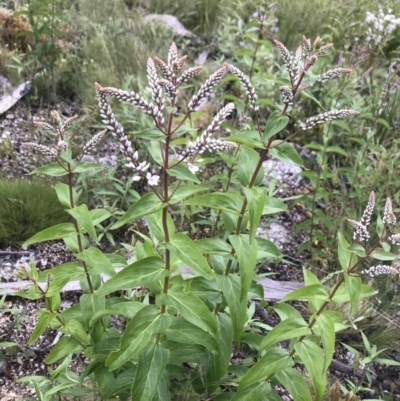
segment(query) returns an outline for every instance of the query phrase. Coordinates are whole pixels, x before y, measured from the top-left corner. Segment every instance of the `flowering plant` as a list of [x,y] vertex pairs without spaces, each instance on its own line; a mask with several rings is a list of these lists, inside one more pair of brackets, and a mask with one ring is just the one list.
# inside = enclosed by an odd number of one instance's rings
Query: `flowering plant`
[[[108,212],[78,204],[72,178],[74,173],[95,167],[82,161],[82,156],[73,162],[65,130],[72,120],[64,121],[54,112],[55,127],[39,122],[39,128],[54,130],[60,138],[56,150],[36,144],[28,145],[54,159],[56,163],[38,168],[36,172],[57,176],[68,175],[68,184],[55,185],[59,198],[74,222],[61,224],[42,231],[27,241],[26,246],[42,241],[62,239],[77,259],[39,274],[33,264],[25,273],[33,285],[20,296],[46,299],[46,308],[40,311],[39,321],[30,339],[34,343],[47,326],[57,327],[63,335],[46,358],[47,364],[55,363],[67,355],[83,353],[90,361],[81,377],[93,376],[97,381],[101,396],[148,401],[168,400],[170,379],[188,380],[197,394],[215,394],[215,399],[254,400],[266,396],[280,398],[271,385],[278,383],[286,387],[295,400],[309,401],[322,399],[325,391],[327,371],[333,356],[336,330],[341,327],[341,316],[325,309],[330,302],[351,302],[353,311],[359,298],[373,294],[373,290],[361,284],[361,279],[352,275],[367,257],[376,257],[379,244],[385,240],[398,241],[392,229],[381,234],[380,242],[367,250],[359,244],[368,240],[367,230],[374,204],[373,195],[360,222],[349,220],[356,232],[356,245],[351,247],[339,234],[339,254],[344,276],[332,289],[326,288],[309,270],[304,269],[305,286],[286,296],[284,301],[296,299],[308,302],[311,316],[308,322],[290,305],[282,303],[273,307],[282,321],[265,336],[249,332],[249,327],[254,311],[247,303],[254,298],[264,299],[264,289],[254,278],[258,262],[266,251],[271,259],[279,257],[276,245],[256,236],[261,216],[286,209],[283,202],[274,198],[262,184],[263,162],[268,154],[302,166],[302,160],[288,140],[301,132],[336,119],[354,116],[359,113],[349,109],[331,110],[300,122],[296,131],[281,141],[275,138],[289,123],[288,115],[309,69],[331,48],[330,44],[322,46],[320,37],[313,44],[304,36],[302,46],[292,55],[281,42],[275,41],[289,75],[286,85],[281,86],[282,102],[267,118],[263,117],[255,90],[249,79],[236,67],[226,63],[211,75],[191,98],[181,115],[177,116],[178,92],[189,79],[200,72],[200,66],[181,72],[186,63],[186,56],[180,57],[176,45],[170,45],[167,63],[156,57],[147,61],[147,71],[151,100],[135,92],[95,84],[101,117],[106,128],[119,143],[125,166],[132,170],[133,180],[146,180],[149,190],[112,227],[117,228],[142,217],[146,218],[148,230],[135,245],[133,256],[128,260],[120,255],[103,253],[92,244],[98,242],[96,225],[110,216]],[[234,113],[235,104],[224,104],[200,136],[188,123],[191,116],[227,74],[235,75],[246,92],[253,119],[247,132],[232,129],[229,138],[216,138],[215,134]],[[132,104],[151,118],[159,134],[149,146],[154,163],[139,160],[139,155],[116,118],[109,102],[109,97]],[[212,228],[212,237],[194,241],[186,231],[178,232],[177,206],[202,211]],[[202,183],[197,175],[199,156],[217,151],[229,165],[229,175],[220,180],[226,185],[213,187],[213,183]],[[79,280],[83,291],[79,304],[59,313],[60,290],[70,280]],[[253,352],[254,363],[237,368],[230,362],[233,343],[246,344]],[[348,74],[349,69],[333,69],[316,79],[317,84]],[[293,366],[297,362],[305,365],[313,385],[311,392],[304,378]],[[127,321],[121,334],[112,324],[112,315],[122,315]],[[84,146],[82,155],[93,148],[106,133],[102,130]],[[393,214],[388,205],[383,223],[391,225]],[[234,386],[223,381],[228,372],[236,377]],[[294,340],[289,349],[280,348],[278,341]],[[374,268],[374,274],[386,269],[380,266]],[[122,291],[121,297],[109,296]]]

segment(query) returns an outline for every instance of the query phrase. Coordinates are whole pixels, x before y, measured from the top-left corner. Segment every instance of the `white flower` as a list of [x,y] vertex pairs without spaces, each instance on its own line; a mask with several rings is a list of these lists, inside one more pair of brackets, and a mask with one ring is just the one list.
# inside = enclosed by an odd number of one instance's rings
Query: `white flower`
[[128,162],[130,163],[125,164],[125,167],[135,169],[135,167],[133,163],[132,162]]
[[141,179],[141,177],[137,175],[132,177],[132,181],[140,181]]
[[150,167],[150,163],[146,162],[146,161],[143,162],[138,164],[138,166],[136,168],[137,171],[144,171],[148,169]]
[[200,170],[198,166],[191,163],[187,163],[187,166],[190,171],[190,172],[194,174]]
[[157,175],[152,175],[151,173],[147,173],[146,175],[147,181],[148,179],[148,184],[151,186],[157,186],[160,179],[161,178]]

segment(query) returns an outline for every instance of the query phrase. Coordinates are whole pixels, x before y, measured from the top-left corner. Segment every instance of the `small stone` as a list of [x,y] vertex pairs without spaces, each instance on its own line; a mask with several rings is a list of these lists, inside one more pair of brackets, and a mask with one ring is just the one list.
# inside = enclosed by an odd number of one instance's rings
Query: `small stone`
[[13,120],[15,118],[14,114],[10,114],[12,113],[6,115],[6,119]]

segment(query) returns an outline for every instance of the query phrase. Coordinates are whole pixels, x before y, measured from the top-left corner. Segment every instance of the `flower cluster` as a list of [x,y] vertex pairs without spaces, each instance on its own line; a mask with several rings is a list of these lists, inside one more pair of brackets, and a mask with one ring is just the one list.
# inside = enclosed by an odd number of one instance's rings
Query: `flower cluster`
[[214,118],[211,123],[200,137],[194,142],[190,142],[187,147],[186,151],[188,156],[193,156],[197,154],[197,153],[202,154],[206,150],[217,152],[218,151],[228,150],[233,148],[237,146],[237,145],[231,142],[215,139],[211,139],[211,135],[219,129],[221,125],[233,111],[235,109],[235,105],[232,103],[230,103],[225,106],[218,112]]
[[300,129],[303,130],[311,129],[317,125],[338,119],[344,118],[345,117],[359,114],[359,112],[353,110],[345,109],[341,109],[339,110],[332,110],[318,115],[313,117],[309,118],[300,124]]
[[373,266],[368,269],[363,270],[359,273],[363,275],[369,275],[367,276],[374,277],[380,275],[385,275],[389,274],[394,275],[399,274],[398,270],[390,266],[386,265],[376,265],[378,266]]
[[363,240],[367,241],[370,237],[368,230],[368,226],[370,223],[372,215],[375,205],[375,196],[374,192],[370,192],[369,199],[366,207],[359,222],[354,220],[348,219],[349,225],[355,229],[353,237],[354,241],[363,241]]
[[367,11],[366,15],[365,22],[367,26],[366,35],[367,33],[366,40],[370,45],[377,45],[382,43],[380,42],[387,40],[396,28],[396,27],[400,25],[400,18],[398,18],[393,14],[393,10],[389,8],[386,13],[380,5],[377,15]]

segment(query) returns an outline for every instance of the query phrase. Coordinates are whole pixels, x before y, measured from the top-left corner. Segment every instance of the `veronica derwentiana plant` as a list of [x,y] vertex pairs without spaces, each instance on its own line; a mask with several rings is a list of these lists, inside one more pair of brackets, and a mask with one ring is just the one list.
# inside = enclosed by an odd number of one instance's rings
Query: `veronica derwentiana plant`
[[[192,95],[186,105],[181,105],[180,92],[188,81],[200,72],[201,67],[186,67],[187,57],[180,55],[175,43],[170,46],[166,61],[156,57],[147,61],[148,92],[142,93],[95,84],[102,123],[120,145],[121,161],[131,173],[130,181],[145,181],[149,189],[111,228],[118,228],[141,217],[147,218],[148,230],[132,248],[132,259],[128,261],[120,255],[105,255],[92,244],[98,241],[96,226],[109,215],[98,209],[89,211],[85,205],[76,205],[71,173],[80,171],[82,160],[76,168],[66,167],[69,185],[56,187],[60,200],[74,220],[70,225],[50,228],[28,240],[25,245],[51,239],[63,239],[78,261],[70,265],[49,270],[39,277],[33,266],[27,274],[33,283],[26,296],[47,298],[46,307],[31,338],[33,343],[50,323],[57,326],[64,335],[46,358],[46,363],[54,363],[68,353],[83,353],[92,361],[83,374],[106,378],[97,383],[104,399],[118,396],[145,401],[169,399],[169,381],[185,362],[191,367],[191,382],[196,393],[212,395],[229,391],[223,380],[229,368],[233,342],[246,343],[256,349],[255,364],[242,372],[233,400],[258,398],[272,391],[271,378],[290,389],[291,382],[298,383],[312,399],[307,383],[294,366],[294,353],[311,375],[315,400],[321,401],[334,346],[334,321],[324,310],[331,299],[326,289],[308,272],[306,279],[313,282],[312,289],[306,288],[300,299],[310,299],[311,319],[309,323],[297,314],[281,324],[287,327],[253,341],[247,336],[253,312],[246,307],[255,290],[259,299],[265,296],[255,277],[256,265],[262,254],[259,244],[277,259],[281,255],[273,243],[256,237],[261,215],[285,210],[285,205],[270,195],[262,184],[263,162],[268,154],[302,165],[301,158],[287,141],[302,131],[335,119],[352,117],[358,113],[348,109],[329,111],[305,120],[297,131],[280,140],[275,137],[285,129],[289,121],[286,112],[293,106],[307,72],[332,46],[304,38],[302,46],[292,55],[281,42],[275,42],[290,76],[290,85],[281,87],[282,104],[270,113],[263,109],[251,80],[234,65],[224,64],[209,76]],[[254,129],[250,131],[229,130],[233,134],[226,138],[221,135],[227,121],[231,122],[236,109],[234,102],[222,105],[203,130],[195,130],[192,124],[203,104],[228,73],[238,80],[246,93],[251,110]],[[146,152],[133,146],[130,135],[118,121],[111,105],[110,97],[128,103],[142,112],[151,120],[158,134],[149,145],[137,142],[151,153],[153,160],[142,157]],[[196,162],[222,151],[221,158],[230,164],[231,176],[220,175],[221,182],[228,183],[222,192],[220,182],[215,188],[213,179],[201,183]],[[58,312],[59,292],[67,280],[79,280],[84,292],[74,313]],[[72,156],[67,154],[68,140],[61,128],[59,153],[49,149],[44,153],[56,159],[56,163],[36,171],[52,174],[61,171],[57,164],[64,160],[72,167]],[[186,228],[196,226],[196,217],[200,213],[205,224],[213,225],[212,237],[194,241]],[[122,314],[128,322],[122,334],[115,329],[109,315]],[[104,133],[98,133],[83,148],[83,155],[97,145]],[[191,216],[181,232],[177,210],[184,210]],[[290,339],[298,340],[292,351],[281,348],[276,342]],[[348,71],[334,71],[319,80],[321,84]],[[355,226],[366,226],[371,217],[369,210]],[[346,275],[353,271],[351,259],[346,267]],[[316,336],[320,337],[324,350],[314,341]],[[125,295],[114,298],[109,295],[120,291]],[[110,276],[109,281],[101,282],[104,276]],[[60,119],[56,127],[64,127]]]

